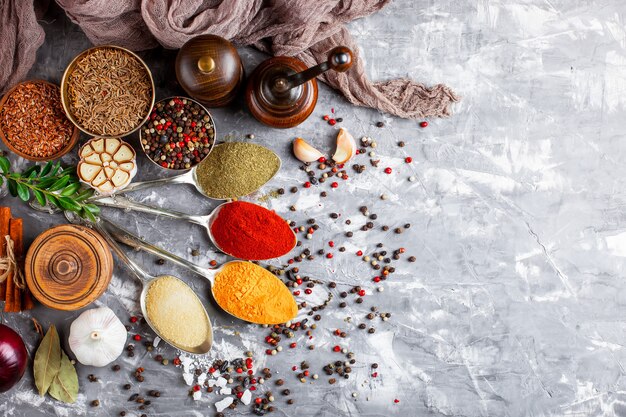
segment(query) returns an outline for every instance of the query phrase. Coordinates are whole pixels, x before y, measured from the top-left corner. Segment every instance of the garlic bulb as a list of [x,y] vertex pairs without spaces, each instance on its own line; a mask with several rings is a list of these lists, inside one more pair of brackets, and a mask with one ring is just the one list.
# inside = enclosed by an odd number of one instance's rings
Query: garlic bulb
[[69,344],[71,350],[80,364],[102,367],[112,362],[120,356],[123,351],[127,336],[127,332],[125,327],[112,310],[107,307],[103,307],[85,311],[77,318],[73,322],[70,327]]
[[103,195],[109,195],[118,190],[121,190],[129,184],[136,173],[136,153],[132,147],[118,138],[93,138],[84,144],[81,148],[79,152],[80,161],[77,168],[77,172],[80,180],[96,190]]

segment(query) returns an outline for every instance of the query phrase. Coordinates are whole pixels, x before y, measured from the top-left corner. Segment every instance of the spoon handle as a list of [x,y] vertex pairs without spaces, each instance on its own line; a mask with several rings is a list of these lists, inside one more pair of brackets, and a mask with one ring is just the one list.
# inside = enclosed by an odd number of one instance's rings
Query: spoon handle
[[[150,188],[160,186],[171,184],[178,184],[189,183],[193,184],[192,169],[186,173],[170,177],[140,182],[135,182],[130,184],[122,190],[116,192],[116,195],[124,194],[129,192],[141,190]],[[96,196],[90,200],[95,201],[106,197]]]
[[140,249],[166,259],[178,265],[186,268],[208,279],[212,284],[213,274],[209,269],[200,266],[185,259],[171,253],[157,246],[153,245],[101,216],[100,218],[103,226],[112,237],[119,242],[129,246],[135,249]]
[[116,254],[119,260],[126,264],[126,265],[136,276],[143,284],[153,278],[148,274],[136,263],[129,258],[121,248],[115,241],[106,229],[101,225],[101,220],[98,220],[94,223],[92,223],[94,227],[105,239],[111,248]]
[[198,216],[161,208],[151,206],[133,201],[123,196],[115,196],[113,197],[105,197],[92,201],[95,204],[101,206],[111,207],[157,215],[157,216],[161,215],[175,219],[188,221],[192,223],[198,224],[206,227],[208,223],[208,216]]

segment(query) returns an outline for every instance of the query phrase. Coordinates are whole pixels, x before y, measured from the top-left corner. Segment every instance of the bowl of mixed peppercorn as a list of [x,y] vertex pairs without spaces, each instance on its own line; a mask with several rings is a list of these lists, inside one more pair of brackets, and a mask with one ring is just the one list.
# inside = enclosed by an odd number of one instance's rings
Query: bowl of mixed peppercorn
[[156,103],[150,115],[148,120],[140,130],[140,137],[141,147],[150,160],[163,168],[171,170],[187,170],[201,162],[211,151],[215,142],[216,133],[213,118],[205,107],[196,101],[185,97],[170,97]]

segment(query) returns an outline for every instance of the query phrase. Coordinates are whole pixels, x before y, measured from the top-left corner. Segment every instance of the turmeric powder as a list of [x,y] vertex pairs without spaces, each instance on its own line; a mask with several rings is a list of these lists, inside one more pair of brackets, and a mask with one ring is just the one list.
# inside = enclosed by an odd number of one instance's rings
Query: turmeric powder
[[298,310],[295,300],[287,287],[274,275],[260,266],[244,261],[235,261],[225,264],[220,272],[215,277],[212,291],[218,305],[231,314],[246,321],[259,324],[279,324],[287,322],[295,317]]

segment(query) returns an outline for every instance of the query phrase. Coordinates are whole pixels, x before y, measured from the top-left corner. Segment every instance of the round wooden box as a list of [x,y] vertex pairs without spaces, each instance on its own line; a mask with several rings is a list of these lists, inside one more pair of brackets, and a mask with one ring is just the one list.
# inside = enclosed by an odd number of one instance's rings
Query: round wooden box
[[225,106],[229,104],[235,99],[243,81],[244,75],[243,65],[236,49],[228,40],[215,35],[201,35],[190,40],[181,47],[176,58],[176,75],[179,83],[190,96],[209,108]]
[[109,248],[105,240],[96,232],[86,227],[77,225],[62,225],[51,228],[39,235],[29,248],[25,262],[25,276],[27,284],[34,297],[44,305],[50,308],[69,311],[83,308],[101,296],[108,286],[113,272],[113,259]]

